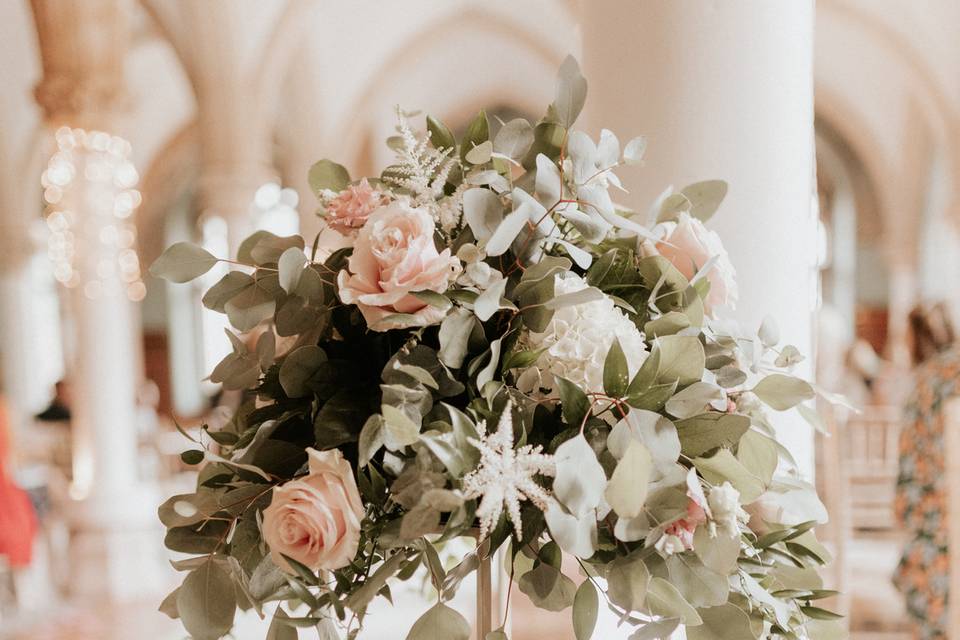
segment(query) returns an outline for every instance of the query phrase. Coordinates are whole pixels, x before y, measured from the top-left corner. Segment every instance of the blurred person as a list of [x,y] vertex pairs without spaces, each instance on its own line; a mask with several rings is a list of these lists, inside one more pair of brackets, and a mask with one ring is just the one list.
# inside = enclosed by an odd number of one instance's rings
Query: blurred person
[[67,422],[71,419],[70,406],[71,402],[70,399],[69,386],[65,380],[60,380],[56,382],[54,396],[47,408],[43,411],[35,416],[36,419],[43,422]]
[[945,417],[943,411],[946,401],[960,395],[960,350],[955,343],[954,331],[945,307],[940,304],[930,307],[917,307],[910,315],[915,384],[904,410],[904,425],[899,442],[899,469],[894,506],[898,522],[909,536],[893,578],[894,583],[904,596],[907,610],[915,626],[917,638],[944,640],[947,636],[949,566],[944,454],[944,435]]
[[12,454],[9,431],[9,422],[4,401],[0,396],[0,556],[6,560],[6,564],[14,569],[24,568],[31,563],[33,544],[38,528],[38,523],[36,513],[27,493],[14,482],[10,469]]

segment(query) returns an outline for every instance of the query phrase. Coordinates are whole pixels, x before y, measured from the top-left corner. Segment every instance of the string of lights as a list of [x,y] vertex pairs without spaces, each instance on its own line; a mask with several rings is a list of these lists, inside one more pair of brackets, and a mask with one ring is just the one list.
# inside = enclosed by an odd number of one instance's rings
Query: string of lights
[[62,127],[55,134],[57,148],[41,178],[47,209],[46,222],[49,229],[48,252],[56,279],[68,287],[81,287],[88,298],[124,294],[134,301],[142,300],[146,293],[136,249],[136,230],[131,217],[141,201],[141,194],[135,187],[140,177],[130,159],[131,146],[125,139],[104,132]]

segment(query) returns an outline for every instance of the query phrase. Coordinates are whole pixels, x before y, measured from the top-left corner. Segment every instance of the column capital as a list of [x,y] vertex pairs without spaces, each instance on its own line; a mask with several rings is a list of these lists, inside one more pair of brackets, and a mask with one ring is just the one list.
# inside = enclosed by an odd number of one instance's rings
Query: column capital
[[42,78],[35,89],[35,97],[49,124],[108,130],[113,128],[117,115],[123,111],[127,101],[124,77],[124,61],[130,38],[130,0],[30,0],[37,29],[43,72]]

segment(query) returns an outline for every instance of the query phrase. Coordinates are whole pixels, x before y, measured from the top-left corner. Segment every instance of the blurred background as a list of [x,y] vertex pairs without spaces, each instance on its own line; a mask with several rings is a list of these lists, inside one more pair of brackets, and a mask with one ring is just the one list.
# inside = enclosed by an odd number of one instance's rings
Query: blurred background
[[[225,394],[204,378],[229,349],[223,316],[201,307],[201,293],[227,269],[216,268],[194,285],[172,285],[150,278],[145,268],[172,242],[190,240],[223,257],[254,228],[312,238],[322,230],[305,175],[318,158],[334,158],[356,175],[376,175],[389,161],[395,105],[432,114],[460,132],[481,107],[504,121],[520,115],[536,121],[552,98],[556,69],[569,52],[579,57],[591,86],[584,126],[594,137],[603,124],[622,137],[649,136],[646,166],[627,176],[627,203],[641,211],[667,184],[722,177],[732,188],[716,222],[741,277],[740,322],[753,333],[767,310],[779,319],[783,338],[801,348],[821,387],[845,394],[861,413],[824,407],[825,438],[799,422],[787,437],[805,474],[815,477],[833,517],[821,533],[835,557],[827,582],[847,592],[836,605],[847,613],[854,638],[906,638],[911,634],[904,597],[890,581],[910,534],[893,509],[900,453],[909,455],[918,408],[909,402],[918,364],[952,345],[951,317],[960,309],[960,8],[953,0],[778,0],[470,0],[386,2],[348,0],[0,0],[0,492],[0,622],[0,638],[181,638],[183,631],[155,609],[175,583],[154,510],[164,496],[188,489],[194,479],[178,457],[184,443],[173,422],[188,430],[224,419]],[[572,637],[566,615],[547,616],[524,605],[520,595],[513,611],[513,638]],[[368,638],[399,638],[413,619],[400,607],[376,615]],[[263,637],[258,621],[243,619],[236,637]],[[929,582],[944,581],[931,560]],[[952,387],[956,369],[946,369],[944,386]]]

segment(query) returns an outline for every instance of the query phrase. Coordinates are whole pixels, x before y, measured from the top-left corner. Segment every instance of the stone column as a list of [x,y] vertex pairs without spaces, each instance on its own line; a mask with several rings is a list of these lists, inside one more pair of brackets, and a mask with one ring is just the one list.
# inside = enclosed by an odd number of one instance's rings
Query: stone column
[[[0,225],[0,295],[5,302],[0,309],[0,330],[5,337],[5,343],[0,358],[3,374],[2,385],[11,431],[15,437],[31,424],[32,415],[41,409],[48,389],[41,388],[43,377],[35,350],[43,339],[35,329],[36,319],[32,314],[35,310],[36,292],[29,262],[40,250],[30,232],[30,220],[24,215],[21,220],[9,220]],[[11,219],[20,208],[12,202],[13,198],[0,198],[3,207]],[[51,321],[55,327],[58,321],[55,317]]]
[[[583,3],[583,61],[590,88],[587,104],[591,133],[596,136],[601,125],[612,129],[625,139],[641,133],[649,137],[645,167],[622,174],[630,194],[622,199],[642,212],[669,183],[679,187],[700,180],[718,178],[729,182],[729,195],[710,226],[720,232],[737,270],[740,294],[736,315],[744,332],[754,334],[767,313],[778,319],[782,338],[813,359],[812,319],[817,297],[813,142],[813,2],[802,0],[738,0],[734,2],[705,2],[701,0],[595,0]],[[793,450],[804,472],[812,472],[814,451],[812,430],[791,413],[777,416],[783,442]]]
[[[103,239],[122,232],[112,208],[104,208],[104,199],[114,200],[135,177],[125,165],[125,175],[98,175],[111,171],[112,164],[101,164],[108,152],[119,158],[129,151],[127,143],[113,136],[121,130],[125,97],[123,67],[129,36],[131,4],[126,0],[31,0],[39,38],[44,75],[35,92],[50,131],[57,130],[58,152],[47,173],[48,200],[72,222],[72,267],[59,266],[58,278],[70,284],[66,301],[74,349],[69,358],[69,376],[72,388],[72,433],[74,460],[71,514],[73,571],[69,584],[79,596],[119,599],[154,593],[158,586],[162,559],[155,509],[161,498],[157,489],[138,477],[138,450],[136,384],[141,379],[132,346],[139,331],[136,314],[128,294],[137,295],[123,276],[122,242],[112,245]],[[68,127],[104,132],[86,136]]]
[[887,357],[900,372],[908,372],[912,366],[911,341],[909,315],[919,300],[918,292],[919,284],[915,256],[908,251],[899,251],[893,249],[888,251],[888,298]]

